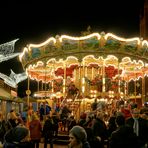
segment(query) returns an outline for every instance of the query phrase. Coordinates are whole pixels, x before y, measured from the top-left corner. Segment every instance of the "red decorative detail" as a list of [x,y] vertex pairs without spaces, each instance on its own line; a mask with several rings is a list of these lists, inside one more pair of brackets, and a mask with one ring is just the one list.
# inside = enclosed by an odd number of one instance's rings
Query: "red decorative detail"
[[96,64],[91,64],[87,67],[89,68],[93,68],[91,67],[96,68],[100,67]]
[[[68,76],[73,77],[73,73],[74,69],[78,67],[78,65],[73,65],[68,68],[66,68],[66,78]],[[55,72],[56,77],[57,76],[61,76],[64,77],[64,69],[60,68],[58,68]]]
[[[117,75],[118,73],[118,69],[114,69],[116,68],[113,66],[107,66],[109,67],[105,67],[105,72],[107,77],[110,78],[111,78]],[[119,74],[123,73],[122,72],[122,70],[119,70]]]

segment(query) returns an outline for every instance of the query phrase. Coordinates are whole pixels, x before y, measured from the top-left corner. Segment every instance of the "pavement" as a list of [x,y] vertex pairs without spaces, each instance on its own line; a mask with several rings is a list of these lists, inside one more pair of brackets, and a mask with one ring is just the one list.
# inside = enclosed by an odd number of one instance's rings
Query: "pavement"
[[[54,143],[53,148],[67,148],[69,146],[65,145],[59,145],[55,144]],[[42,143],[41,142],[39,148],[44,148],[44,144]],[[47,148],[50,148],[50,144],[48,144]]]
[[[58,139],[61,140],[59,139],[63,140],[66,139],[67,141],[68,132],[66,128],[66,131],[63,131],[59,130],[58,133]],[[68,144],[64,144],[66,143],[60,145],[60,143],[56,143],[58,144],[53,144],[53,148],[67,148],[68,146]],[[39,148],[44,148],[44,143],[40,143]],[[50,148],[50,144],[49,145],[48,143],[47,148]],[[62,141],[62,143],[63,143],[63,142]]]

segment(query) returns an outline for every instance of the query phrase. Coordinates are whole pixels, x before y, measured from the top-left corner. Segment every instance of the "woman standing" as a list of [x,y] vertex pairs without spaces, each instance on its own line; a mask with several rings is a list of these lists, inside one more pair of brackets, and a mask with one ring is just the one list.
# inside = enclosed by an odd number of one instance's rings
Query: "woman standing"
[[36,148],[39,148],[39,144],[41,137],[42,127],[39,119],[37,115],[35,114],[32,115],[32,120],[29,125],[30,134],[31,142],[32,142],[34,146],[32,147]]

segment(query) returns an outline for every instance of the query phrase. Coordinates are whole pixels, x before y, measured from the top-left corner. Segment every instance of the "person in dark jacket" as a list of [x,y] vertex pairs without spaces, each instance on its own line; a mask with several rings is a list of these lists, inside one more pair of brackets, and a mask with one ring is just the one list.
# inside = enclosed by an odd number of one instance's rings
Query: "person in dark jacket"
[[70,116],[69,120],[67,121],[69,121],[68,126],[68,133],[70,129],[73,129],[71,128],[77,124],[75,119],[74,116]]
[[68,146],[68,148],[90,148],[90,146],[87,140],[87,134],[84,128],[80,126],[77,125],[75,126],[70,130],[69,135],[70,141],[69,139],[70,142]]
[[44,139],[44,148],[48,148],[47,147],[48,142],[50,142],[50,147],[54,146],[52,145],[53,135],[54,130],[53,126],[53,122],[52,118],[48,115],[46,120],[43,126],[43,134],[42,132]]
[[108,121],[107,131],[108,135],[108,137],[110,137],[112,132],[116,130],[117,128],[116,121],[115,123],[117,111],[114,111],[112,115],[110,117]]
[[97,119],[93,119],[92,128],[91,126],[94,138],[94,145],[93,147],[95,147],[95,146],[101,148],[105,147],[104,146],[105,139],[106,141],[108,137],[107,131],[107,127],[103,119],[103,114],[102,112],[98,112],[96,118]]
[[53,134],[56,138],[58,136],[58,132],[59,124],[58,124],[60,120],[56,112],[55,111],[52,115],[53,125]]
[[26,127],[22,126],[18,126],[20,125],[17,126],[8,131],[5,135],[4,140],[4,144],[3,148],[32,148],[32,145],[30,141],[30,136],[29,131]]
[[[148,120],[146,120],[140,117],[140,110],[138,108],[134,108],[132,111],[132,117],[127,120],[126,119],[126,124],[127,124],[133,128],[135,133],[136,133],[137,137],[138,137],[138,141],[140,148],[146,147],[145,146],[148,142]],[[139,126],[134,126],[136,125],[135,123],[139,124],[137,125]]]
[[125,124],[125,117],[123,115],[119,115],[118,117],[117,115],[115,122],[116,120],[117,128],[115,131],[113,131],[109,140],[109,144],[110,148],[139,148],[138,146],[137,137],[135,133],[134,133],[132,128],[130,126],[126,125]]
[[45,115],[45,111],[44,106],[42,103],[39,110],[40,117],[40,121],[43,121],[43,116]]
[[3,144],[4,140],[4,136],[6,132],[10,129],[11,129],[11,123],[10,125],[9,121],[4,120],[3,114],[0,110],[0,140]]

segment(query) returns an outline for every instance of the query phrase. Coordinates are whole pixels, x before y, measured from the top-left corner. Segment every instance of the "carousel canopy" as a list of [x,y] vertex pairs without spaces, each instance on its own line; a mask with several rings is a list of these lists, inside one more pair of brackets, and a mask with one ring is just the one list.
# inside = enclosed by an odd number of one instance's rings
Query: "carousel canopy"
[[110,74],[112,72],[111,77],[116,77],[117,69],[121,70],[120,71],[120,77],[124,76],[124,78],[129,80],[141,77],[148,74],[148,42],[137,37],[128,39],[122,38],[110,33],[105,34],[104,32],[102,33],[93,33],[86,36],[77,37],[73,37],[65,35],[60,36],[52,37],[40,44],[30,44],[26,47],[24,49],[20,57],[21,62],[29,77],[32,79],[46,83],[51,82],[49,81],[55,80],[59,82],[57,83],[62,83],[61,80],[64,76],[64,69],[67,77],[73,77],[74,73],[74,69],[84,66],[98,68],[105,66],[107,72],[107,69],[110,69]]
[[[148,42],[137,37],[127,39],[125,38],[119,37],[111,33],[106,34],[103,32],[101,33],[94,33],[83,36],[78,37],[74,37],[66,35],[51,37],[43,43],[37,44],[30,44],[25,47],[22,53],[19,57],[22,64],[29,78],[38,82],[37,92],[34,93],[34,97],[39,98],[44,98],[44,100],[47,98],[53,99],[53,102],[64,104],[69,101],[72,106],[78,105],[85,98],[91,99],[94,98],[108,98],[111,100],[113,98],[117,99],[122,98],[126,99],[133,95],[135,99],[138,95],[144,99],[147,93],[145,87],[144,83],[147,78],[148,74]],[[143,87],[145,89],[140,89]],[[110,102],[109,100],[106,101]]]

